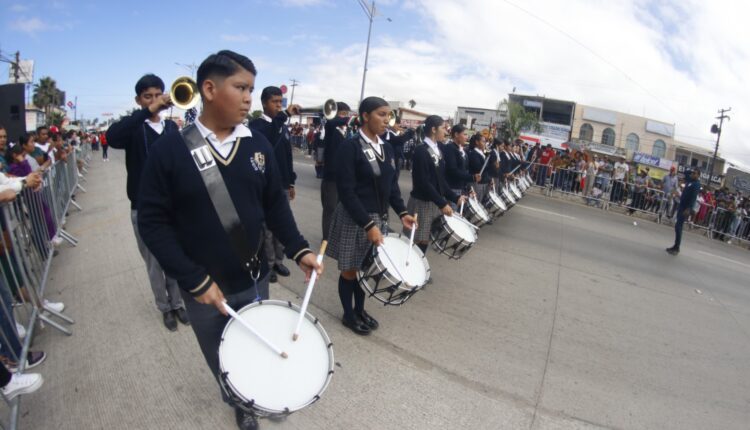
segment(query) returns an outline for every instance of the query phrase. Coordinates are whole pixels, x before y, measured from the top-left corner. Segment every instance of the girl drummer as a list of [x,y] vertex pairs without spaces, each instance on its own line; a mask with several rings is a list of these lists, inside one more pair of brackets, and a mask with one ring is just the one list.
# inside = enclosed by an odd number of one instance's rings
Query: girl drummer
[[[418,214],[419,222],[415,234],[414,241],[422,251],[426,252],[430,237],[430,230],[433,220],[441,215],[450,216],[454,214],[449,202],[454,202],[460,206],[465,200],[465,196],[459,196],[450,189],[445,178],[445,163],[438,145],[445,137],[444,121],[440,116],[432,115],[425,120],[424,127],[424,143],[416,148],[413,155],[412,176],[413,186],[407,208],[410,213]],[[410,229],[405,229],[405,234],[410,234]]]
[[490,181],[493,176],[493,169],[485,153],[485,142],[483,136],[477,133],[471,137],[469,144],[468,159],[468,168],[469,172],[475,179],[473,186],[474,190],[479,201],[483,201],[488,191]]
[[357,334],[366,335],[379,327],[378,322],[364,310],[365,293],[358,285],[356,274],[371,247],[381,245],[384,240],[383,231],[387,226],[388,205],[399,215],[404,228],[415,228],[415,219],[407,213],[400,191],[394,166],[394,149],[379,137],[386,131],[390,109],[386,101],[377,97],[368,97],[361,102],[359,109],[361,127],[358,134],[342,143],[336,155],[336,180],[339,202],[334,212],[328,237],[330,243],[325,254],[337,260],[340,273],[338,288],[344,314],[342,323]]

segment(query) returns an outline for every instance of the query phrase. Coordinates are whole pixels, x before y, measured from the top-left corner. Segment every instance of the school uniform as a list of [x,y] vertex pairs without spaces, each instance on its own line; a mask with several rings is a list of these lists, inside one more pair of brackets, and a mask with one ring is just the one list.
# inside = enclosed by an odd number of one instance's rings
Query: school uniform
[[406,143],[412,139],[415,131],[410,129],[400,134],[397,134],[391,130],[387,130],[381,137],[384,141],[389,143],[392,147],[394,151],[394,163],[396,171],[396,176],[399,177],[401,168],[405,159],[404,152]]
[[[413,156],[412,177],[413,187],[407,207],[409,213],[418,215],[418,227],[415,233],[415,242],[426,242],[430,240],[430,233],[431,225],[434,219],[442,215],[441,209],[450,202],[457,203],[460,196],[452,191],[445,180],[445,161],[436,143],[429,138],[425,138],[424,144],[420,145],[415,148]],[[405,234],[410,234],[410,230],[404,229]]]
[[467,156],[463,148],[459,148],[457,144],[450,142],[442,146],[442,150],[445,163],[445,178],[448,185],[455,194],[461,195],[466,191],[467,185],[473,183],[473,176],[469,174]]
[[387,226],[387,215],[389,205],[401,217],[408,215],[402,199],[394,166],[394,151],[390,144],[386,143],[379,137],[377,142],[372,141],[361,132],[351,139],[342,142],[338,149],[336,160],[337,171],[336,182],[338,194],[340,200],[335,209],[329,233],[329,244],[326,251],[327,255],[337,260],[339,270],[344,271],[359,269],[371,246],[367,238],[367,232],[377,226],[385,235]]
[[339,146],[346,140],[345,129],[349,118],[345,117],[337,117],[325,122],[324,128],[324,145],[322,149],[324,162],[323,169],[323,177],[321,183],[321,203],[323,208],[322,219],[322,238],[327,241],[333,214],[339,201],[336,182],[337,169],[335,164]]
[[482,151],[477,148],[473,148],[468,151],[468,171],[473,176],[481,173],[480,181],[472,185],[479,201],[483,201],[488,192],[489,184],[492,177],[491,160],[486,161],[488,156]]
[[[286,124],[288,117],[284,112],[281,112],[273,119],[264,113],[258,118],[250,122],[250,128],[262,133],[271,144],[279,169],[282,188],[286,190],[293,188],[296,180],[296,174],[293,168],[293,163],[291,141],[289,130]],[[270,231],[266,229],[265,245],[265,249],[269,264],[273,267],[282,265],[284,258],[283,248],[278,239],[274,237]]]
[[144,241],[170,277],[176,279],[186,302],[191,324],[208,365],[214,375],[218,375],[218,348],[223,330],[229,319],[212,306],[200,304],[192,298],[204,294],[215,281],[230,305],[237,310],[256,300],[268,298],[268,264],[262,248],[265,225],[283,244],[288,257],[298,262],[311,251],[298,229],[292,214],[272,147],[264,136],[240,124],[236,126],[230,136],[221,141],[197,119],[195,125],[203,138],[207,141],[215,163],[214,167],[219,170],[245,233],[245,239],[257,258],[258,282],[254,283],[246,270],[219,218],[197,166],[181,134],[177,132],[167,133],[152,146],[141,180],[138,225]]
[[125,160],[127,175],[126,192],[131,204],[131,222],[140,254],[145,262],[150,284],[157,308],[160,312],[164,313],[185,307],[177,282],[173,278],[166,276],[162,267],[143,241],[138,228],[138,206],[140,183],[142,172],[154,142],[164,134],[170,132],[176,132],[178,128],[177,124],[169,120],[151,121],[152,114],[148,108],[143,108],[111,125],[103,137],[102,141],[106,140],[112,148],[125,150]]

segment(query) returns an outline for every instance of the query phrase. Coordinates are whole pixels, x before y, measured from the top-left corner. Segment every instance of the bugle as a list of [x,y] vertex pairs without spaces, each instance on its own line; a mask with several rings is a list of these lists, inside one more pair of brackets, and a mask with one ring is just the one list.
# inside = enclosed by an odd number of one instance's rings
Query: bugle
[[299,114],[315,114],[320,115],[329,120],[335,118],[337,114],[337,105],[335,99],[327,99],[323,105],[313,107],[303,108],[299,109]]
[[170,94],[173,105],[178,108],[185,110],[188,110],[196,106],[200,101],[201,97],[196,83],[191,77],[183,76],[176,79],[170,87]]

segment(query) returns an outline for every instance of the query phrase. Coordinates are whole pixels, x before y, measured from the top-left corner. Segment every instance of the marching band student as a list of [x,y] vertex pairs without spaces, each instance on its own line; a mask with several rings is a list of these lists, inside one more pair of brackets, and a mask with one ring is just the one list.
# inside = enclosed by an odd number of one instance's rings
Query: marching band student
[[364,310],[365,293],[357,283],[356,274],[371,247],[381,245],[383,241],[383,229],[387,228],[388,205],[399,215],[404,228],[413,228],[415,223],[413,217],[407,213],[400,191],[394,165],[394,151],[390,144],[384,143],[379,136],[384,133],[388,120],[389,104],[379,97],[368,97],[360,103],[359,114],[362,125],[358,134],[342,143],[338,148],[336,158],[337,175],[336,180],[340,202],[336,207],[330,229],[327,255],[337,260],[340,273],[338,288],[344,314],[342,323],[357,334],[366,335],[379,327],[378,322]]
[[[203,100],[203,111],[186,133],[197,133],[208,145],[202,147],[210,158],[193,156],[183,135],[177,131],[168,133],[152,145],[142,176],[139,197],[138,226],[144,241],[168,274],[178,281],[198,343],[213,375],[219,377],[219,348],[222,333],[229,320],[224,304],[225,300],[233,309],[239,309],[257,300],[268,298],[268,267],[261,245],[264,239],[263,224],[284,244],[288,257],[294,259],[308,278],[314,269],[320,274],[322,269],[296,225],[271,145],[261,133],[253,132],[242,124],[250,110],[256,70],[252,62],[246,57],[231,51],[225,50],[208,56],[197,70],[197,84]],[[234,228],[232,238],[225,229],[212,199],[221,200],[222,206],[233,207],[243,228]],[[255,415],[236,407],[235,414],[239,429],[256,429],[258,425]],[[200,170],[218,169],[218,183],[213,181],[210,194]],[[248,261],[238,255],[233,244],[246,243],[256,252]],[[224,186],[228,194],[218,192]],[[242,263],[253,264],[247,269]],[[232,201],[224,202],[223,195]]]
[[164,82],[157,75],[147,74],[139,79],[135,86],[135,101],[141,108],[111,125],[105,134],[102,134],[100,140],[103,150],[105,141],[114,149],[124,149],[127,175],[126,193],[131,203],[131,221],[139,251],[144,261],[157,308],[162,313],[164,326],[171,331],[177,330],[177,320],[184,324],[189,324],[188,318],[177,282],[164,274],[162,267],[146,246],[138,229],[138,205],[141,174],[153,144],[162,134],[179,129],[177,124],[170,120],[163,120],[158,114],[172,105],[169,94],[164,94]]
[[468,168],[469,172],[473,177],[475,182],[473,185],[477,198],[481,203],[488,192],[489,185],[492,177],[493,170],[491,166],[491,160],[487,160],[487,156],[485,153],[485,144],[484,139],[481,134],[476,134],[471,137],[469,144],[468,159]]
[[500,168],[501,184],[504,184],[509,178],[512,174],[514,159],[510,152],[510,145],[507,140],[502,142],[502,146],[499,148],[500,164]]
[[455,194],[460,195],[465,194],[469,185],[479,179],[470,174],[468,170],[468,160],[464,147],[468,139],[465,126],[458,124],[451,128],[451,141],[442,146],[442,150],[445,161],[445,171],[446,181],[448,185]]
[[[426,253],[430,238],[430,230],[433,220],[441,215],[451,216],[453,212],[449,202],[454,202],[459,206],[466,198],[453,192],[448,185],[445,178],[445,161],[437,144],[445,138],[444,120],[435,114],[426,118],[424,125],[424,144],[416,147],[413,155],[412,178],[413,186],[407,207],[409,213],[418,214],[419,220],[415,234],[414,241],[422,251]],[[405,234],[410,234],[410,229],[404,229]]]
[[401,118],[396,118],[395,124],[392,129],[389,128],[381,138],[385,141],[391,144],[394,150],[394,157],[397,178],[399,177],[402,164],[404,160],[404,148],[406,143],[414,137],[414,131],[412,128],[404,132],[400,125],[401,123]]
[[[287,191],[289,200],[294,200],[296,194],[294,186],[296,175],[293,168],[292,148],[289,129],[286,123],[291,116],[299,112],[299,105],[290,105],[286,111],[282,111],[282,105],[283,95],[280,88],[274,86],[270,86],[263,89],[261,96],[261,101],[264,114],[249,123],[250,128],[263,134],[271,144],[275,154],[281,176],[282,188]],[[267,229],[265,240],[265,250],[271,270],[270,282],[277,282],[277,274],[281,276],[286,277],[290,275],[290,271],[283,263],[284,257],[283,248],[278,239]]]
[[336,176],[337,170],[335,162],[338,149],[341,144],[346,138],[346,130],[349,118],[351,108],[344,102],[337,102],[337,116],[330,120],[326,121],[324,128],[325,131],[323,153],[324,160],[323,169],[323,179],[321,182],[321,202],[323,207],[322,220],[322,234],[323,240],[327,240],[332,217],[339,200],[336,183]]

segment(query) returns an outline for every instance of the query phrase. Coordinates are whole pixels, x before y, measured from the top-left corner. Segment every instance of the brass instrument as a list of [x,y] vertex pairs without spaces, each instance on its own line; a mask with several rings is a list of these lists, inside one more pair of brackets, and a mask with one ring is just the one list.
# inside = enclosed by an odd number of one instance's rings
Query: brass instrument
[[393,127],[395,126],[398,118],[398,111],[396,110],[391,110],[389,113],[388,122],[388,126],[392,128]]
[[191,77],[183,76],[176,79],[170,88],[170,93],[172,102],[175,107],[185,110],[188,110],[196,106],[200,101],[201,97],[196,83]]
[[337,113],[337,105],[335,99],[329,99],[324,102],[324,104],[319,106],[306,108],[302,108],[299,110],[299,114],[317,114],[323,116],[325,119],[330,120],[336,117]]

